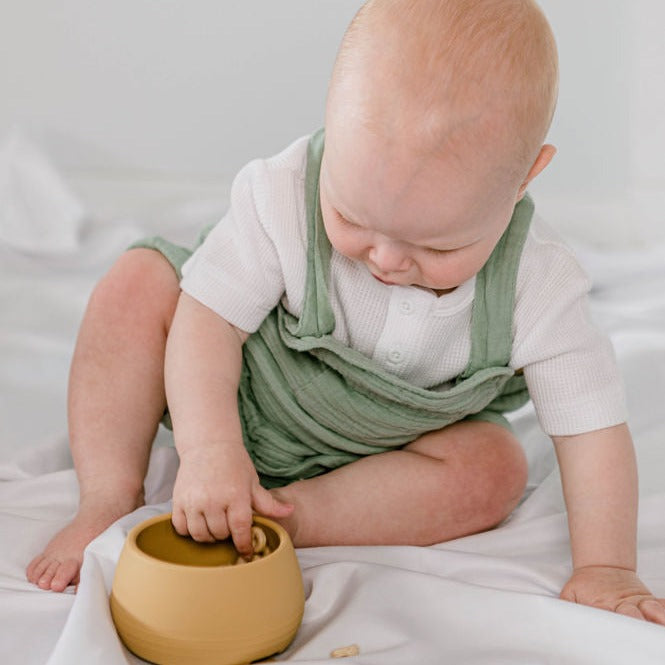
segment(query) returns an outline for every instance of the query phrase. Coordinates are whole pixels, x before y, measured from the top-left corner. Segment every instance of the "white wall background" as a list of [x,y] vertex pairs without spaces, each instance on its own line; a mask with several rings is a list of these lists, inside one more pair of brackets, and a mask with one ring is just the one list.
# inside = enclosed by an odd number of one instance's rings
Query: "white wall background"
[[550,19],[559,44],[561,79],[559,104],[550,139],[560,150],[547,175],[532,188],[547,215],[568,233],[601,244],[647,244],[655,239],[665,240],[665,4],[660,0],[541,0],[541,5]]
[[[361,0],[10,0],[0,0],[0,137],[16,123],[45,146],[60,167],[79,172],[129,176],[228,180],[247,159],[275,152],[296,137],[321,125],[326,83],[340,37]],[[556,160],[534,190],[544,214],[571,235],[601,243],[641,243],[665,238],[665,5],[661,0],[540,0],[558,38],[561,61],[561,99],[550,139],[560,148]]]
[[191,176],[230,176],[248,159],[278,151],[295,138],[321,126],[327,80],[343,30],[361,2],[357,0],[56,0],[0,0],[0,130],[18,122],[57,153],[58,163],[73,169],[134,169]]

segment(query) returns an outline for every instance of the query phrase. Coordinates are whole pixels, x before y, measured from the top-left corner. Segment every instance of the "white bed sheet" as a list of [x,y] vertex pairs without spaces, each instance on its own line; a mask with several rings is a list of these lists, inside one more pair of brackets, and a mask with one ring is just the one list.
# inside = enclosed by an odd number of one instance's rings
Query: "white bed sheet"
[[[352,662],[387,665],[432,664],[632,663],[646,665],[665,662],[665,628],[558,600],[557,595],[570,572],[570,555],[563,500],[551,445],[540,430],[530,405],[516,414],[515,425],[528,453],[530,477],[526,498],[507,522],[493,531],[431,547],[331,547],[298,550],[307,596],[303,624],[292,646],[276,659],[297,663],[325,663],[332,649],[356,642],[361,652]],[[146,484],[148,504],[112,526],[87,548],[78,594],[41,592],[24,579],[27,561],[74,515],[78,490],[68,451],[65,418],[66,375],[78,324],[92,285],[128,243],[151,229],[147,221],[98,220],[90,216],[75,232],[75,245],[56,252],[42,246],[16,248],[9,242],[0,243],[0,663],[7,665],[125,664],[142,662],[121,646],[110,617],[107,601],[115,565],[128,528],[145,518],[167,510],[178,460],[163,431],[154,450]],[[601,325],[611,334],[625,378],[641,476],[639,567],[642,578],[658,596],[665,594],[665,245],[641,251],[598,252],[580,248],[580,256],[594,278],[593,309]],[[209,206],[179,206],[181,222],[174,234],[188,239],[223,201],[211,201]],[[173,202],[172,189],[164,190],[164,199]]]

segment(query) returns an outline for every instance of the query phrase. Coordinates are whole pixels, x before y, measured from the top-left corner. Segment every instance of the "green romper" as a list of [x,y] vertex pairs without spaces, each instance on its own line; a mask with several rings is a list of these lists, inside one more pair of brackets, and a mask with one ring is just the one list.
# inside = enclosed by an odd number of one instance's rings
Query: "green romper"
[[[471,352],[468,367],[453,383],[427,389],[415,386],[377,365],[374,361],[333,338],[335,319],[328,297],[327,282],[332,248],[325,233],[319,201],[319,175],[324,138],[322,129],[309,140],[305,188],[308,233],[307,278],[302,313],[299,320],[279,304],[245,343],[239,394],[239,408],[245,444],[265,487],[276,487],[300,479],[315,476],[369,455],[399,448],[425,433],[464,419],[483,420],[509,426],[502,413],[521,407],[529,399],[524,377],[508,367],[512,346],[512,325],[516,278],[520,257],[533,212],[532,200],[527,196],[516,205],[511,222],[476,279],[471,328]],[[136,243],[135,247],[149,247],[162,252],[178,271],[191,252],[157,237]]]

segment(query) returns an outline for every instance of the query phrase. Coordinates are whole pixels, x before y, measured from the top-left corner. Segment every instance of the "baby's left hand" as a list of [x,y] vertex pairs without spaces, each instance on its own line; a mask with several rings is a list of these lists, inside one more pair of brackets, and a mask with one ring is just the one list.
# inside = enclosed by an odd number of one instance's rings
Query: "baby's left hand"
[[577,603],[612,611],[628,616],[665,625],[665,599],[658,599],[648,590],[633,571],[619,568],[603,566],[587,566],[575,570],[570,579],[564,587],[560,595],[562,599]]

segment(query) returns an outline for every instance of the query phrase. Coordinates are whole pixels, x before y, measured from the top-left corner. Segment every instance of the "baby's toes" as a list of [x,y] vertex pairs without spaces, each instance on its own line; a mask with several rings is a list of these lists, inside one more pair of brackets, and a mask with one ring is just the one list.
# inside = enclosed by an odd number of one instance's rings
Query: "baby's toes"
[[55,572],[50,583],[51,590],[58,592],[62,591],[71,584],[78,582],[79,568],[79,564],[77,560],[70,558],[61,563]]
[[26,577],[29,582],[36,584],[48,567],[50,560],[51,559],[42,553],[33,559],[28,566],[26,570]]
[[56,572],[60,565],[59,561],[52,559],[46,559],[46,566],[41,573],[42,574],[37,575],[37,579],[36,583],[39,588],[46,590],[51,588],[51,583]]

